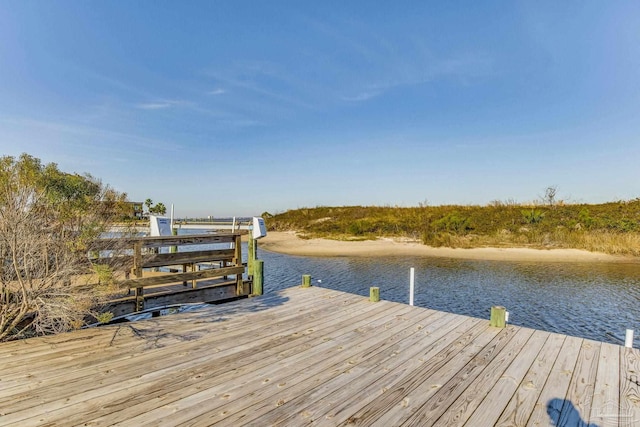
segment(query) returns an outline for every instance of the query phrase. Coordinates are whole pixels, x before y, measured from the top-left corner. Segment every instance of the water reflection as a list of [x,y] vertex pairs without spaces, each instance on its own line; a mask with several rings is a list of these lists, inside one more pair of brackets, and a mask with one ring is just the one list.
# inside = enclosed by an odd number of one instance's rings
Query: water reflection
[[370,286],[380,286],[382,299],[408,303],[409,268],[416,268],[416,284],[415,305],[477,317],[487,318],[491,305],[505,305],[510,313],[510,322],[514,324],[619,344],[624,342],[625,328],[636,328],[640,313],[640,264],[560,263],[510,262],[414,257],[367,258],[363,257],[308,258],[283,255],[259,250],[259,257],[265,260],[265,292],[298,285],[302,274],[311,274],[315,285],[321,279],[321,286],[367,296]]

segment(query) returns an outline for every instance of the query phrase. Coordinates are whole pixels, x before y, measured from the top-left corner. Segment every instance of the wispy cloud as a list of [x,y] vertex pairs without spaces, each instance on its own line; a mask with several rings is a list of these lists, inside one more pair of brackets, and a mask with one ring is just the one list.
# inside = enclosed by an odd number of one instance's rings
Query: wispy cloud
[[227,86],[239,89],[237,92],[243,91],[245,96],[249,94],[274,101],[280,105],[291,106],[298,108],[315,109],[314,103],[306,101],[301,89],[304,83],[299,81],[285,69],[277,63],[266,61],[243,61],[223,70],[218,69],[205,71],[206,75]]
[[463,85],[471,84],[475,78],[490,74],[492,67],[492,62],[490,58],[481,54],[462,55],[445,58],[432,58],[428,61],[412,63],[401,69],[390,69],[386,66],[381,64],[377,69],[373,66],[373,72],[361,82],[354,83],[353,87],[343,89],[343,93],[351,93],[340,95],[340,100],[348,102],[364,102],[383,95],[392,90],[398,88],[424,85],[442,79],[455,79]]
[[136,108],[146,110],[158,110],[171,108],[181,106],[189,105],[189,102],[184,101],[180,100],[160,100],[144,103],[136,104]]
[[384,92],[380,90],[375,90],[373,91],[367,91],[361,92],[353,96],[342,96],[341,99],[345,101],[352,102],[360,102],[369,100],[379,96]]
[[168,108],[172,106],[170,103],[161,103],[158,102],[154,103],[149,103],[139,104],[135,106],[140,109],[151,110],[163,109]]
[[413,32],[390,38],[383,37],[378,30],[359,22],[351,21],[336,23],[330,23],[309,18],[303,18],[308,22],[308,26],[326,39],[333,41],[335,52],[325,55],[321,67],[332,72],[331,81],[327,80],[339,100],[345,102],[363,102],[378,97],[395,88],[424,85],[443,79],[454,79],[464,85],[473,83],[474,79],[493,73],[493,59],[487,52],[459,50],[437,53],[431,49],[429,41],[419,33]]
[[214,96],[221,95],[227,92],[226,91],[226,90],[219,88],[212,90],[207,92],[208,95],[212,95]]
[[29,135],[36,136],[44,134],[50,137],[53,135],[62,135],[71,138],[66,140],[71,144],[75,139],[71,137],[82,137],[81,144],[87,145],[87,141],[108,141],[114,144],[111,147],[121,144],[124,148],[134,146],[142,148],[174,152],[180,151],[183,147],[178,144],[127,132],[122,132],[96,127],[67,122],[52,121],[22,117],[6,117],[0,117],[0,131],[4,129],[12,129],[24,135],[27,130]]

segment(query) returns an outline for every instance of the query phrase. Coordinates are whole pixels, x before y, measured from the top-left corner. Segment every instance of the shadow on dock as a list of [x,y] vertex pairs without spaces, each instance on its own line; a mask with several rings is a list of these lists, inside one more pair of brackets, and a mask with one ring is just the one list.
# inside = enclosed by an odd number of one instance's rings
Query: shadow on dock
[[213,306],[216,308],[205,309],[196,317],[205,319],[213,313],[218,316],[204,321],[213,322],[227,321],[231,317],[237,315],[244,315],[258,312],[282,305],[289,301],[289,297],[282,296],[280,291],[252,298],[248,300],[244,299],[229,303],[219,304]]
[[583,420],[579,412],[571,401],[564,399],[556,398],[550,400],[547,405],[547,413],[550,417],[551,425],[558,427],[600,427],[599,425],[587,422]]
[[167,332],[164,321],[159,318],[121,323],[115,330],[109,346],[117,342],[119,337],[134,337],[138,340],[143,340],[145,349],[160,348],[179,342],[194,341],[205,337],[208,333],[207,325],[228,321],[236,316],[244,316],[273,308],[284,304],[289,301],[289,297],[283,296],[278,292],[233,302],[208,306],[191,311],[170,315],[175,323],[186,323],[188,327],[177,332]]

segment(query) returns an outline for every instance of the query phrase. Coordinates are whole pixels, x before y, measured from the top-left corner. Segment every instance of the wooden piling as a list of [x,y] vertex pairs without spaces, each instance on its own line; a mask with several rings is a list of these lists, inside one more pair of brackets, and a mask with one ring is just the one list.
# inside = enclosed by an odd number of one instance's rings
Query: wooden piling
[[311,287],[311,275],[303,275],[302,278],[302,287],[305,288]]
[[[178,247],[176,246],[170,246],[170,253],[177,253],[178,251]],[[172,228],[172,235],[176,236],[178,233],[178,232],[177,228]]]
[[143,287],[136,287],[135,290],[136,311],[138,312],[144,310],[144,300],[143,291],[144,293]]
[[254,265],[253,285],[252,294],[256,296],[259,295],[263,295],[263,282],[264,264],[264,260],[255,260]]
[[502,306],[491,306],[490,322],[490,326],[494,327],[503,328],[506,326],[506,308]]
[[[242,253],[241,249],[242,247],[241,236],[237,234],[234,239],[234,255],[231,262],[235,265],[242,265]],[[236,274],[236,295],[242,295],[244,292],[244,287],[243,274]]]
[[[190,271],[192,272],[196,272],[197,270],[196,264],[194,263],[190,263]],[[191,282],[192,289],[196,289],[197,287],[197,280],[195,279],[194,278]]]
[[[189,264],[185,263],[183,263],[182,266],[182,273],[187,273]],[[182,282],[183,286],[187,286],[187,282],[185,281]]]
[[257,241],[250,236],[249,235],[248,243],[248,247],[247,268],[247,272],[248,276],[253,276],[254,272],[253,270],[255,261],[257,257],[256,256]]
[[142,278],[142,246],[141,242],[135,242],[134,247],[133,267],[132,270],[133,273],[136,278]]
[[370,287],[370,301],[373,302],[379,302],[380,300],[380,291],[379,287]]

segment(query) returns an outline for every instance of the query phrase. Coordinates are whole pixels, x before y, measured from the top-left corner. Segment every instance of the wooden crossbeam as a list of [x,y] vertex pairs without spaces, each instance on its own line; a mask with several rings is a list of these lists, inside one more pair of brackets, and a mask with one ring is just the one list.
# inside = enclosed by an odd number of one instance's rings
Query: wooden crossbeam
[[201,244],[205,244],[228,243],[235,242],[237,236],[246,235],[247,231],[239,231],[241,232],[229,233],[202,234],[171,236],[162,236],[127,238],[119,239],[116,241],[113,239],[98,240],[91,243],[91,250],[108,250],[113,249],[116,244],[118,248],[133,247],[136,242],[140,242],[143,247],[149,248],[173,246],[177,246]]
[[[140,261],[139,266],[142,268],[147,268],[186,264],[195,264],[208,262],[225,261],[231,261],[236,257],[236,253],[235,249],[195,251],[161,254],[140,255]],[[97,264],[103,263],[117,270],[125,271],[129,271],[134,267],[135,261],[135,256],[126,255],[109,258],[96,258],[92,261]]]
[[131,288],[140,288],[165,284],[194,280],[207,279],[232,275],[241,275],[244,271],[244,266],[233,266],[235,267],[216,268],[193,272],[179,273],[172,273],[164,275],[144,278],[129,279],[122,282],[123,286]]

